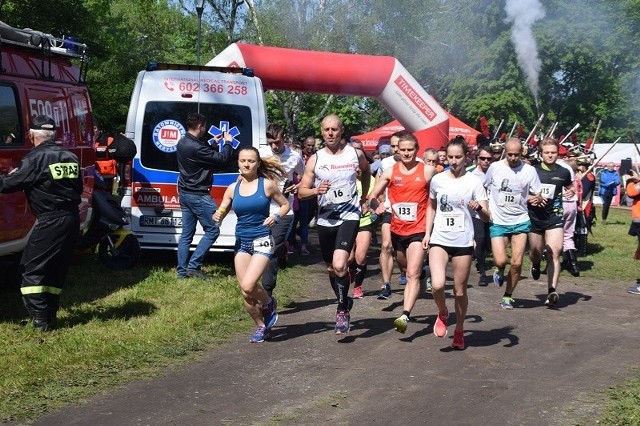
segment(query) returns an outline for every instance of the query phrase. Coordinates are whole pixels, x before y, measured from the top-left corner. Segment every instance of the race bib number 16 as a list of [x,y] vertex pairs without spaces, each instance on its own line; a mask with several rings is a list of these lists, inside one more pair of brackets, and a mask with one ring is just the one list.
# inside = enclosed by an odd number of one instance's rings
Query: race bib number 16
[[332,204],[342,204],[351,201],[352,197],[351,193],[347,184],[342,186],[333,188],[333,187],[329,189],[326,195],[327,200]]

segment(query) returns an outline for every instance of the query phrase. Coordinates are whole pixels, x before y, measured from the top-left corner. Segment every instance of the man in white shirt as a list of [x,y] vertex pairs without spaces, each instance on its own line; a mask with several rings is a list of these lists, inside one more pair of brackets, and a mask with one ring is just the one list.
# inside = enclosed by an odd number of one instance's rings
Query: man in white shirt
[[492,163],[486,173],[485,180],[485,186],[489,193],[489,207],[491,215],[490,235],[494,261],[496,268],[493,275],[493,281],[499,286],[504,285],[504,272],[507,262],[507,247],[510,242],[512,251],[509,273],[507,277],[507,285],[500,306],[505,309],[513,309],[513,301],[512,294],[520,278],[527,239],[531,224],[529,218],[527,202],[534,206],[543,205],[547,201],[540,195],[541,187],[540,179],[534,168],[522,161],[522,144],[518,138],[512,138],[505,144],[505,159]]
[[[304,173],[304,162],[300,154],[285,145],[285,130],[280,126],[273,123],[268,125],[266,133],[268,146],[261,147],[259,151],[261,158],[272,157],[277,157],[287,173],[286,177],[279,182],[280,190],[288,198],[289,204],[293,207],[293,199],[299,185],[292,182],[299,181]],[[271,228],[274,241],[274,254],[271,258],[268,266],[262,276],[262,284],[265,290],[271,295],[276,285],[277,275],[279,268],[279,259],[286,255],[284,242],[286,241],[294,216],[293,209],[290,209],[288,214],[281,218],[279,222]],[[270,208],[270,213],[278,212],[280,206],[272,201]]]

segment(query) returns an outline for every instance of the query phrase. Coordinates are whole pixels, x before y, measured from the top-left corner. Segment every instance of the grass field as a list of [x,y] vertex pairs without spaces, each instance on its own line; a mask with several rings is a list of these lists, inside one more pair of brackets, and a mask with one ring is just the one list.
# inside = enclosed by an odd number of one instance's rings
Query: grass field
[[[133,270],[119,272],[108,270],[91,256],[83,256],[73,263],[63,296],[58,328],[43,335],[19,324],[26,316],[17,291],[6,291],[0,294],[0,333],[3,343],[0,347],[0,421],[30,422],[43,413],[137,379],[156,376],[168,368],[196,359],[201,352],[240,333],[248,333],[254,327],[244,311],[233,273],[230,255],[211,254],[205,270],[213,279],[207,280],[192,279],[177,281],[175,277],[175,252],[145,252],[143,259]],[[610,279],[631,285],[640,275],[640,268],[629,261],[636,246],[636,240],[627,235],[630,219],[628,210],[613,209],[607,226],[597,225],[589,241],[589,254],[579,260],[585,282]],[[600,424],[621,425],[640,424],[640,380],[636,379],[624,386],[612,389]],[[278,293],[281,306],[302,292],[300,276],[304,276],[304,266],[294,266],[281,271],[278,282]]]

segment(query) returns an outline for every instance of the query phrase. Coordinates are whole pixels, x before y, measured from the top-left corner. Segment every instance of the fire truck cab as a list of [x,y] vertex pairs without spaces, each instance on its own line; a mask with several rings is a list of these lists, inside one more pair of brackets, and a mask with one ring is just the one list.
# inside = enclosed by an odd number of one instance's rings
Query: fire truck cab
[[[0,22],[0,174],[6,174],[18,165],[23,157],[32,147],[28,133],[31,118],[43,113],[51,116],[58,126],[56,141],[74,152],[82,164],[84,180],[84,188],[81,206],[81,219],[85,227],[90,215],[90,201],[93,188],[93,174],[89,168],[94,167],[93,130],[90,99],[85,82],[87,60],[87,46],[68,38],[58,38],[38,31],[17,29]],[[0,257],[23,250],[34,223],[35,219],[29,208],[23,191],[10,194],[0,194]]]

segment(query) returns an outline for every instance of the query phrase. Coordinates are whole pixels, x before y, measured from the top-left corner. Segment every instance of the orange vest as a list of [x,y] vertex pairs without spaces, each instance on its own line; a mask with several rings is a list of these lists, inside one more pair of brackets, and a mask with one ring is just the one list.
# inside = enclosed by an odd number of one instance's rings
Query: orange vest
[[108,147],[113,142],[114,138],[110,136],[106,138],[100,138],[95,142],[94,146],[96,153],[96,160],[95,164],[96,168],[100,174],[104,177],[114,177],[117,173],[117,164],[115,160],[109,158]]

